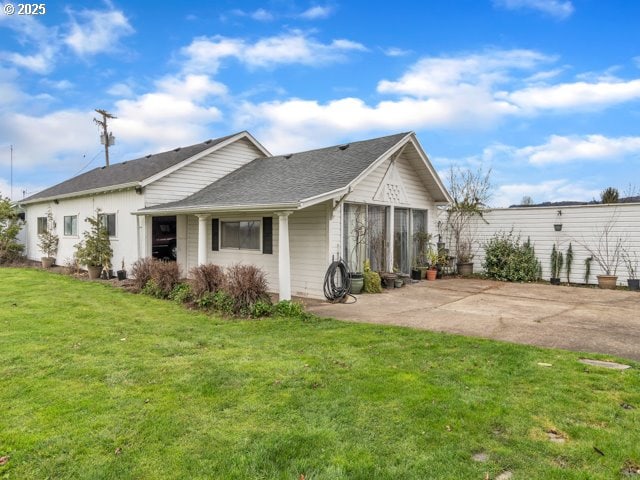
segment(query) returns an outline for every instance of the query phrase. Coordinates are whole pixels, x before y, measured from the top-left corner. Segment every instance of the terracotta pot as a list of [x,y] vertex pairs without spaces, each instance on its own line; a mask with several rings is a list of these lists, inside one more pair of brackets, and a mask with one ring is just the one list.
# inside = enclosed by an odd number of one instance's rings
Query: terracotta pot
[[435,269],[428,269],[426,273],[426,279],[430,281],[436,280],[436,278],[438,271]]
[[616,287],[618,277],[615,275],[597,275],[598,283],[599,288],[604,289],[615,289]]
[[51,257],[41,257],[41,259],[42,267],[46,269],[49,268],[51,268],[55,262],[55,258]]

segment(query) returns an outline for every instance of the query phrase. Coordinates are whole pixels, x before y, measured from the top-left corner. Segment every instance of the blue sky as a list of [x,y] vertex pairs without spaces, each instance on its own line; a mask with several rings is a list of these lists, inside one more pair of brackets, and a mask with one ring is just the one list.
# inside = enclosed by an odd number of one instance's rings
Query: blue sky
[[640,44],[638,33],[640,2],[624,0],[512,0],[320,2],[277,0],[263,2],[235,1],[197,2],[47,2],[45,15],[0,15],[0,193],[10,195],[10,144],[14,147],[13,194],[16,199],[79,173],[104,164],[93,108],[104,108],[119,117],[110,124],[118,143],[110,150],[113,163],[243,130],[248,130],[275,155],[405,131],[415,131],[436,168],[445,176],[451,165],[493,168],[493,206],[509,205],[529,194],[535,201],[590,200],[610,185],[624,192],[640,184]]

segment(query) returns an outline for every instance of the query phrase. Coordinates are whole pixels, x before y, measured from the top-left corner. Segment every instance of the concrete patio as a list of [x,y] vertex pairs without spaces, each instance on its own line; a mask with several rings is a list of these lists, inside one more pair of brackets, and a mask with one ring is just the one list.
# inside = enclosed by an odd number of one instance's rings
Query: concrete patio
[[321,303],[309,306],[308,310],[320,316],[358,322],[394,325],[494,339],[533,345],[607,354],[640,361],[640,292],[610,291],[588,288],[534,284],[503,283],[485,280],[452,278],[430,282],[424,281],[375,295],[358,294],[356,304],[339,304]]

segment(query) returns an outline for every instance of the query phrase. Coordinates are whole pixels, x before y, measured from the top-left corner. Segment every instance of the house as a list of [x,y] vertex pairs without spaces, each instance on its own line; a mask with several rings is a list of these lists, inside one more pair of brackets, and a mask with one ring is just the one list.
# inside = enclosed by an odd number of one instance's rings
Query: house
[[237,263],[249,263],[261,267],[267,274],[270,289],[286,300],[294,295],[322,298],[325,273],[333,258],[345,258],[352,270],[361,270],[361,262],[369,257],[374,269],[409,271],[414,257],[413,231],[435,232],[437,226],[436,207],[449,201],[450,197],[413,132],[405,133],[287,155],[273,156],[247,131],[214,140],[92,170],[31,196],[20,202],[26,211],[28,257],[37,260],[41,255],[37,248],[37,235],[46,225],[46,214],[50,208],[56,222],[60,239],[58,264],[72,258],[75,244],[79,242],[86,225],[84,219],[99,209],[110,236],[114,253],[113,262],[118,268],[123,260],[128,268],[137,259],[152,255],[161,258],[175,258],[185,272],[197,265],[210,262],[225,266]]

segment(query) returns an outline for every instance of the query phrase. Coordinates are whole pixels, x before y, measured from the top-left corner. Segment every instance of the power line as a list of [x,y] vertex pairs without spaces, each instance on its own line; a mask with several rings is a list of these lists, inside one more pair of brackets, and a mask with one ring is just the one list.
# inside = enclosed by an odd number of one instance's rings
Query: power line
[[71,177],[73,177],[77,176],[80,173],[92,163],[97,157],[101,152],[101,150],[98,150],[98,151],[87,164],[86,164],[78,171]]

